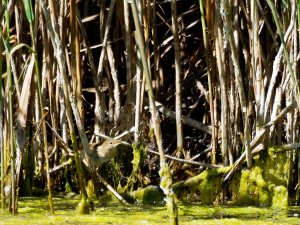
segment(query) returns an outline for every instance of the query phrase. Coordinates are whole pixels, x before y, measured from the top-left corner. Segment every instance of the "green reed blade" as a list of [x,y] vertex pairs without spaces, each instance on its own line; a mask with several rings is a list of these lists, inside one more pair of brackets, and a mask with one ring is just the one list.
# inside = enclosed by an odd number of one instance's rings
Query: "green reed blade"
[[28,23],[32,23],[34,19],[34,14],[33,12],[31,0],[23,0],[24,6],[25,11],[27,19],[30,22]]

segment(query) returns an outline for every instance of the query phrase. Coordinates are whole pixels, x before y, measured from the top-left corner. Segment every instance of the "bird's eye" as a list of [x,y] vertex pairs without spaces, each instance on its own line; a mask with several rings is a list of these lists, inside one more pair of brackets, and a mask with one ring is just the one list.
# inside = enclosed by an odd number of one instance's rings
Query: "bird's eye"
[[110,143],[111,144],[113,144],[111,140]]

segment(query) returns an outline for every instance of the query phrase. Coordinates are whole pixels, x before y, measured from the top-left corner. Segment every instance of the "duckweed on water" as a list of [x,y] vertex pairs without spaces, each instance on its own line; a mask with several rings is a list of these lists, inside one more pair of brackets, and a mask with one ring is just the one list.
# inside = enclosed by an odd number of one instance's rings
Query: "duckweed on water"
[[[88,215],[79,215],[76,211],[76,207],[80,200],[71,200],[63,198],[54,198],[55,208],[55,215],[51,215],[49,212],[46,198],[21,198],[19,204],[19,212],[15,217],[8,213],[0,211],[0,224],[58,224],[112,224],[169,224],[169,220],[167,217],[167,212],[165,206],[143,206],[133,205],[129,207],[114,203],[106,205],[101,205],[96,200],[95,205],[95,210]],[[196,204],[192,204],[179,206],[179,224],[253,224],[257,225],[262,224],[299,224],[300,219],[295,217],[288,217],[288,210],[276,210],[272,208],[242,207],[228,207],[222,206],[218,207],[210,206],[203,206]],[[300,209],[298,206],[292,210],[299,213]]]

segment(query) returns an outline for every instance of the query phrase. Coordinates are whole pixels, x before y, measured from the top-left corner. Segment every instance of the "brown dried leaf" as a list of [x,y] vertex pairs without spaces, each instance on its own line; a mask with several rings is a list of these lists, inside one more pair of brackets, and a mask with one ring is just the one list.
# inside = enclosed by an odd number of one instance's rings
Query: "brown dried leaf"
[[31,83],[33,75],[34,61],[34,55],[32,54],[26,73],[22,88],[21,93],[19,104],[19,108],[17,116],[18,121],[20,126],[22,127],[26,127],[27,118],[29,101],[30,95],[30,91]]

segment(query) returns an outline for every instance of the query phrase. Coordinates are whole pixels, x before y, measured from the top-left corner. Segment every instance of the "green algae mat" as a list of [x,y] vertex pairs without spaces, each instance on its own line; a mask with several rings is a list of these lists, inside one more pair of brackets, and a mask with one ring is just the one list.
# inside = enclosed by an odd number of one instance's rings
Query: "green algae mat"
[[[49,212],[46,198],[20,198],[19,203],[18,215],[14,215],[0,210],[0,224],[29,224],[62,224],[66,225],[71,224],[120,224],[124,225],[154,224],[169,224],[166,208],[163,206],[146,206],[138,205],[126,206],[115,203],[111,203],[106,205],[101,205],[95,201],[95,210],[88,215],[79,215],[76,210],[79,200],[73,200],[62,198],[54,198],[55,214],[51,215]],[[196,204],[179,205],[179,224],[253,224],[257,225],[262,224],[300,224],[300,220],[299,215],[300,211],[300,207],[291,207],[290,209],[280,210],[269,208],[245,207],[219,206],[220,207],[210,206],[204,206]]]

